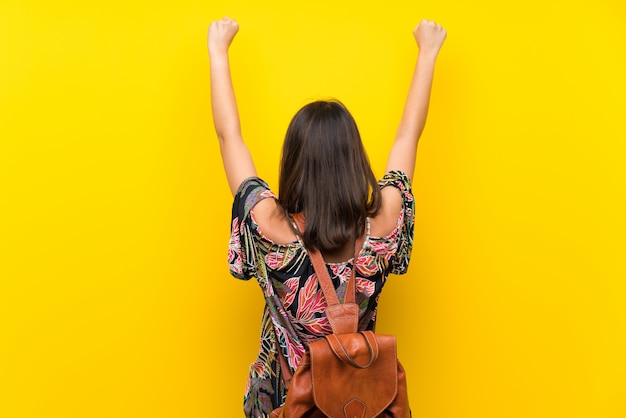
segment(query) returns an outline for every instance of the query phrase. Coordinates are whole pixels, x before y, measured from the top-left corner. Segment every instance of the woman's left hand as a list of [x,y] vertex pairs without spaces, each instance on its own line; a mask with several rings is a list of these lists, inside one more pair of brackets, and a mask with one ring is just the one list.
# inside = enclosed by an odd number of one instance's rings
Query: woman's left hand
[[239,28],[238,22],[236,20],[225,17],[223,19],[212,22],[209,27],[208,36],[208,43],[209,53],[227,52],[229,47]]

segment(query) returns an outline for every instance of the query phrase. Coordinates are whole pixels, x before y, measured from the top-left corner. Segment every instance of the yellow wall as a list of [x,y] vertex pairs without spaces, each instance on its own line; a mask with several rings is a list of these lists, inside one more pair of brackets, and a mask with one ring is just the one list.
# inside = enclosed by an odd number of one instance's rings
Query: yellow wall
[[381,302],[379,330],[398,334],[401,359],[408,370],[411,400],[416,417],[589,417],[626,417],[626,167],[626,44],[626,4],[619,0],[430,2],[292,1],[70,1],[0,0],[0,417],[190,417],[239,416],[247,369],[256,352],[262,300],[258,285],[230,279],[225,262],[231,199],[222,170],[210,114],[206,32],[209,22],[226,14],[239,19],[241,28],[232,50],[232,67],[245,134],[260,173],[275,188],[280,145],[290,116],[309,99],[331,96],[341,99],[355,114],[377,175],[381,175],[416,55],[411,29],[424,16],[445,24],[449,35],[438,63],[429,123],[420,144],[414,187],[417,203],[414,255],[408,276],[392,278]]

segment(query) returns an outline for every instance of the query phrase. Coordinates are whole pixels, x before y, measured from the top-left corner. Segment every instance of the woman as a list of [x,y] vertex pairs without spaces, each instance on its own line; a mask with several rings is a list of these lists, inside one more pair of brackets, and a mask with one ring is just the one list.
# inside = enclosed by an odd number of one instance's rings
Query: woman
[[[229,259],[231,274],[245,280],[255,277],[263,290],[266,302],[261,329],[261,344],[258,359],[251,365],[243,409],[248,417],[265,417],[283,403],[286,390],[282,376],[295,371],[308,343],[332,332],[324,311],[326,304],[306,249],[318,248],[323,255],[339,297],[343,297],[347,280],[355,268],[360,330],[374,329],[379,295],[388,275],[406,273],[412,245],[413,225],[413,198],[411,190],[418,141],[425,124],[436,57],[446,37],[446,31],[434,22],[423,20],[414,30],[419,54],[402,117],[387,163],[386,174],[377,183],[372,172],[355,123],[347,109],[339,101],[318,101],[306,105],[295,115],[288,128],[282,152],[278,199],[257,175],[251,156],[242,138],[238,113],[229,68],[228,49],[239,28],[236,21],[226,18],[210,24],[208,42],[211,67],[211,96],[214,121],[226,174],[234,199]],[[364,235],[364,244],[355,250],[355,241]],[[304,231],[298,230],[294,219],[303,220]]]

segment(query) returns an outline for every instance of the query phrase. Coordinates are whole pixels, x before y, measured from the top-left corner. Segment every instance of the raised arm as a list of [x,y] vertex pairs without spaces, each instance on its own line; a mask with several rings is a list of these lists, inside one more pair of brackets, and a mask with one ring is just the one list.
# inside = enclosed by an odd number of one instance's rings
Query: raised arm
[[231,78],[228,53],[229,47],[238,30],[238,24],[235,20],[226,18],[211,23],[208,33],[208,46],[210,62],[211,100],[213,117],[215,128],[219,142],[223,164],[231,191],[234,195],[241,184],[247,177],[256,176],[256,171],[250,153],[242,138],[239,116]]
[[404,171],[411,179],[414,172],[418,141],[425,126],[429,103],[435,63],[439,51],[446,37],[446,30],[432,21],[422,20],[414,30],[414,36],[419,49],[418,57],[401,120],[392,149],[390,153],[387,165],[387,171],[396,170]]

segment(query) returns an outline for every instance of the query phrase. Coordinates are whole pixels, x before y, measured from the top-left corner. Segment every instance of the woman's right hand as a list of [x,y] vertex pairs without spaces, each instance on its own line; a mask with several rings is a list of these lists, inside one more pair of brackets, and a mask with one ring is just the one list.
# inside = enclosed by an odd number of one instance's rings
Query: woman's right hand
[[446,30],[440,25],[432,21],[424,19],[416,26],[413,32],[417,44],[421,53],[432,53],[436,55],[439,51],[445,40],[447,35]]
[[415,167],[417,145],[425,125],[429,105],[435,62],[440,49],[447,36],[446,29],[432,21],[422,20],[414,30],[414,36],[419,48],[418,58],[405,104],[402,116],[395,140],[389,155],[387,166],[387,171],[396,170],[402,171],[412,178]]

